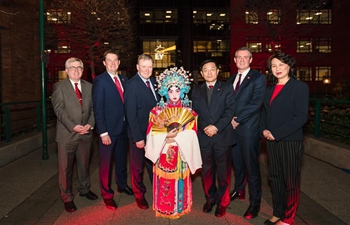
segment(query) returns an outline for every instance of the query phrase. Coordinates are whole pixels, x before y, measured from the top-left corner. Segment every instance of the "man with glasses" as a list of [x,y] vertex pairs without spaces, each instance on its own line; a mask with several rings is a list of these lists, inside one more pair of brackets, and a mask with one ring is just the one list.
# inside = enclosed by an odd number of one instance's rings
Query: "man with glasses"
[[68,78],[53,85],[52,103],[54,111],[57,117],[56,130],[56,139],[58,150],[58,159],[59,187],[62,201],[67,212],[73,212],[77,210],[74,200],[74,195],[72,191],[72,187],[73,167],[74,161],[76,159],[79,184],[78,187],[79,195],[90,200],[95,200],[99,197],[90,190],[90,185],[89,162],[91,150],[91,145],[93,137],[92,131],[95,121],[92,106],[92,99],[91,94],[92,84],[86,81],[81,79],[83,71],[83,63],[79,58],[71,57],[65,63],[66,71]]

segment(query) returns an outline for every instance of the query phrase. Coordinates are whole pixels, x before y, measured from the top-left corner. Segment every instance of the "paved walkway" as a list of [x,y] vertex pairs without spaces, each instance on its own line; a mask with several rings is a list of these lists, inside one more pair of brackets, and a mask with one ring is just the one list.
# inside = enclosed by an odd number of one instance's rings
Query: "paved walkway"
[[[264,142],[260,158],[263,187],[263,196],[260,213],[258,217],[249,221],[242,217],[249,204],[248,200],[236,200],[229,205],[225,218],[215,218],[214,212],[207,214],[202,212],[202,207],[205,201],[199,173],[195,175],[193,181],[193,194],[194,204],[191,213],[175,220],[156,218],[152,209],[142,210],[138,208],[132,196],[116,193],[114,198],[120,208],[114,211],[108,210],[104,205],[101,197],[95,201],[90,201],[76,195],[75,202],[79,210],[73,213],[65,212],[59,196],[57,182],[58,178],[57,169],[57,157],[55,143],[49,146],[50,159],[41,161],[42,150],[40,149],[5,166],[0,168],[0,224],[9,225],[21,224],[28,225],[37,224],[41,225],[52,224],[62,225],[67,224],[88,225],[103,224],[121,224],[126,225],[139,224],[143,225],[158,224],[180,225],[241,224],[262,224],[272,213],[272,205],[270,189],[267,177],[267,160]],[[295,224],[300,225],[308,224],[312,225],[345,224],[350,224],[350,174],[304,154],[303,160],[302,173],[301,201],[296,219]],[[91,165],[91,175],[92,185],[91,190],[99,194],[98,176],[97,147],[95,142]],[[152,199],[150,182],[145,173],[145,183],[147,187],[146,199],[151,203]],[[74,189],[76,190],[76,181]]]

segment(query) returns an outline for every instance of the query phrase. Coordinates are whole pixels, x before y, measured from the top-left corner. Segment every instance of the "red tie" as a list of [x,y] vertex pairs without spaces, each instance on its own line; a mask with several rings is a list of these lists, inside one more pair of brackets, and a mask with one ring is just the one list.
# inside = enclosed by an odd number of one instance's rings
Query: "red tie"
[[75,92],[80,104],[82,105],[82,94],[79,89],[78,87],[78,83],[74,83],[75,85]]
[[241,82],[241,78],[242,74],[239,74],[239,77],[235,87],[234,91],[236,94],[238,90]]
[[213,85],[209,85],[209,89],[212,89],[214,86]]
[[115,84],[117,88],[121,98],[121,99],[124,104],[124,100],[123,91],[120,83],[116,76],[114,76]]
[[146,84],[149,89],[151,89],[150,84],[150,83],[147,79]]

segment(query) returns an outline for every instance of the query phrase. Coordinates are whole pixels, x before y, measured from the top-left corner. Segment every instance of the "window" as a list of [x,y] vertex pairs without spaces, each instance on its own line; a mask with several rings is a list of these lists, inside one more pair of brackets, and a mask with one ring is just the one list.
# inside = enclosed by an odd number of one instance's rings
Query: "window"
[[312,67],[305,66],[301,66],[297,68],[297,77],[299,80],[306,81],[312,81]]
[[298,38],[297,45],[297,53],[311,53],[312,51],[312,38]]
[[332,24],[332,11],[329,9],[325,9],[327,10],[298,10],[297,13],[297,24]]
[[273,10],[269,10],[267,13],[267,19],[268,23],[273,24],[281,24],[281,15],[280,10],[274,9]]
[[316,74],[315,79],[315,81],[323,81],[324,77],[332,78],[331,77],[331,67],[329,66],[316,66],[315,69]]
[[258,19],[259,21],[258,14],[256,11],[246,11],[245,14],[245,18],[246,24],[258,24]]
[[314,40],[315,50],[316,52],[323,53],[330,53],[332,52],[331,45],[331,38],[315,38]]
[[272,52],[281,51],[281,44],[280,40],[273,40],[270,38],[266,38],[266,52]]
[[142,11],[140,13],[140,23],[177,23],[178,18],[178,14],[177,9],[167,9],[169,10],[162,9],[156,10],[158,9],[154,10]]
[[246,41],[246,47],[250,48],[251,51],[255,53],[262,52],[262,39],[260,38],[247,38]]
[[69,53],[71,52],[71,48],[69,40],[65,39],[59,39],[58,41],[58,45],[56,50],[53,51],[56,53]]
[[55,9],[51,9],[46,12],[46,18],[48,22],[49,23],[64,24],[71,23],[71,12],[65,10]]
[[175,65],[176,63],[176,44],[174,40],[161,40],[157,39],[159,40],[144,40],[142,44],[143,46],[143,53],[151,55],[154,60],[154,65],[153,63],[154,68],[165,68],[171,65]]
[[205,52],[211,52],[211,57],[219,57],[223,56],[223,52],[229,52],[230,50],[230,42],[227,40],[201,40],[199,41],[194,41],[193,44],[193,51],[194,53]]
[[298,4],[297,17],[297,24],[332,24],[332,0],[324,0],[320,1],[300,1],[296,4]]
[[193,23],[196,24],[207,24],[209,23],[214,24],[218,26],[222,26],[225,24],[230,22],[229,19],[230,18],[229,9],[210,10],[204,9],[194,9],[193,12]]

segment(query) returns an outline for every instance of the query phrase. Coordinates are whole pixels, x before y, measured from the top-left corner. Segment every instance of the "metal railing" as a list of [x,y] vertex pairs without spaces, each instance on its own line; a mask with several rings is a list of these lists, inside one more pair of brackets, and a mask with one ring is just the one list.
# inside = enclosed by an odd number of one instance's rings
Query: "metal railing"
[[[323,137],[347,144],[350,144],[350,100],[336,100],[318,99],[310,98],[309,115],[309,120],[305,127],[305,131],[314,135],[316,138]],[[0,115],[0,143],[11,142],[14,137],[18,137],[33,132],[40,132],[42,127],[42,118],[41,101],[0,103],[1,108]],[[47,126],[54,126],[56,121],[56,117],[54,113],[50,99],[47,99],[47,111],[46,116]]]
[[338,100],[322,99],[318,99],[310,98],[309,115],[309,120],[305,127],[306,131],[313,134],[317,138],[323,137],[347,144],[350,144],[350,100]]
[[[11,142],[13,138],[21,136],[33,132],[40,132],[42,128],[42,115],[41,102],[39,99],[38,101],[16,102],[0,103],[1,108],[0,115],[0,143]],[[46,120],[48,126],[54,125],[56,118],[52,106],[51,101],[47,98],[47,113]]]

